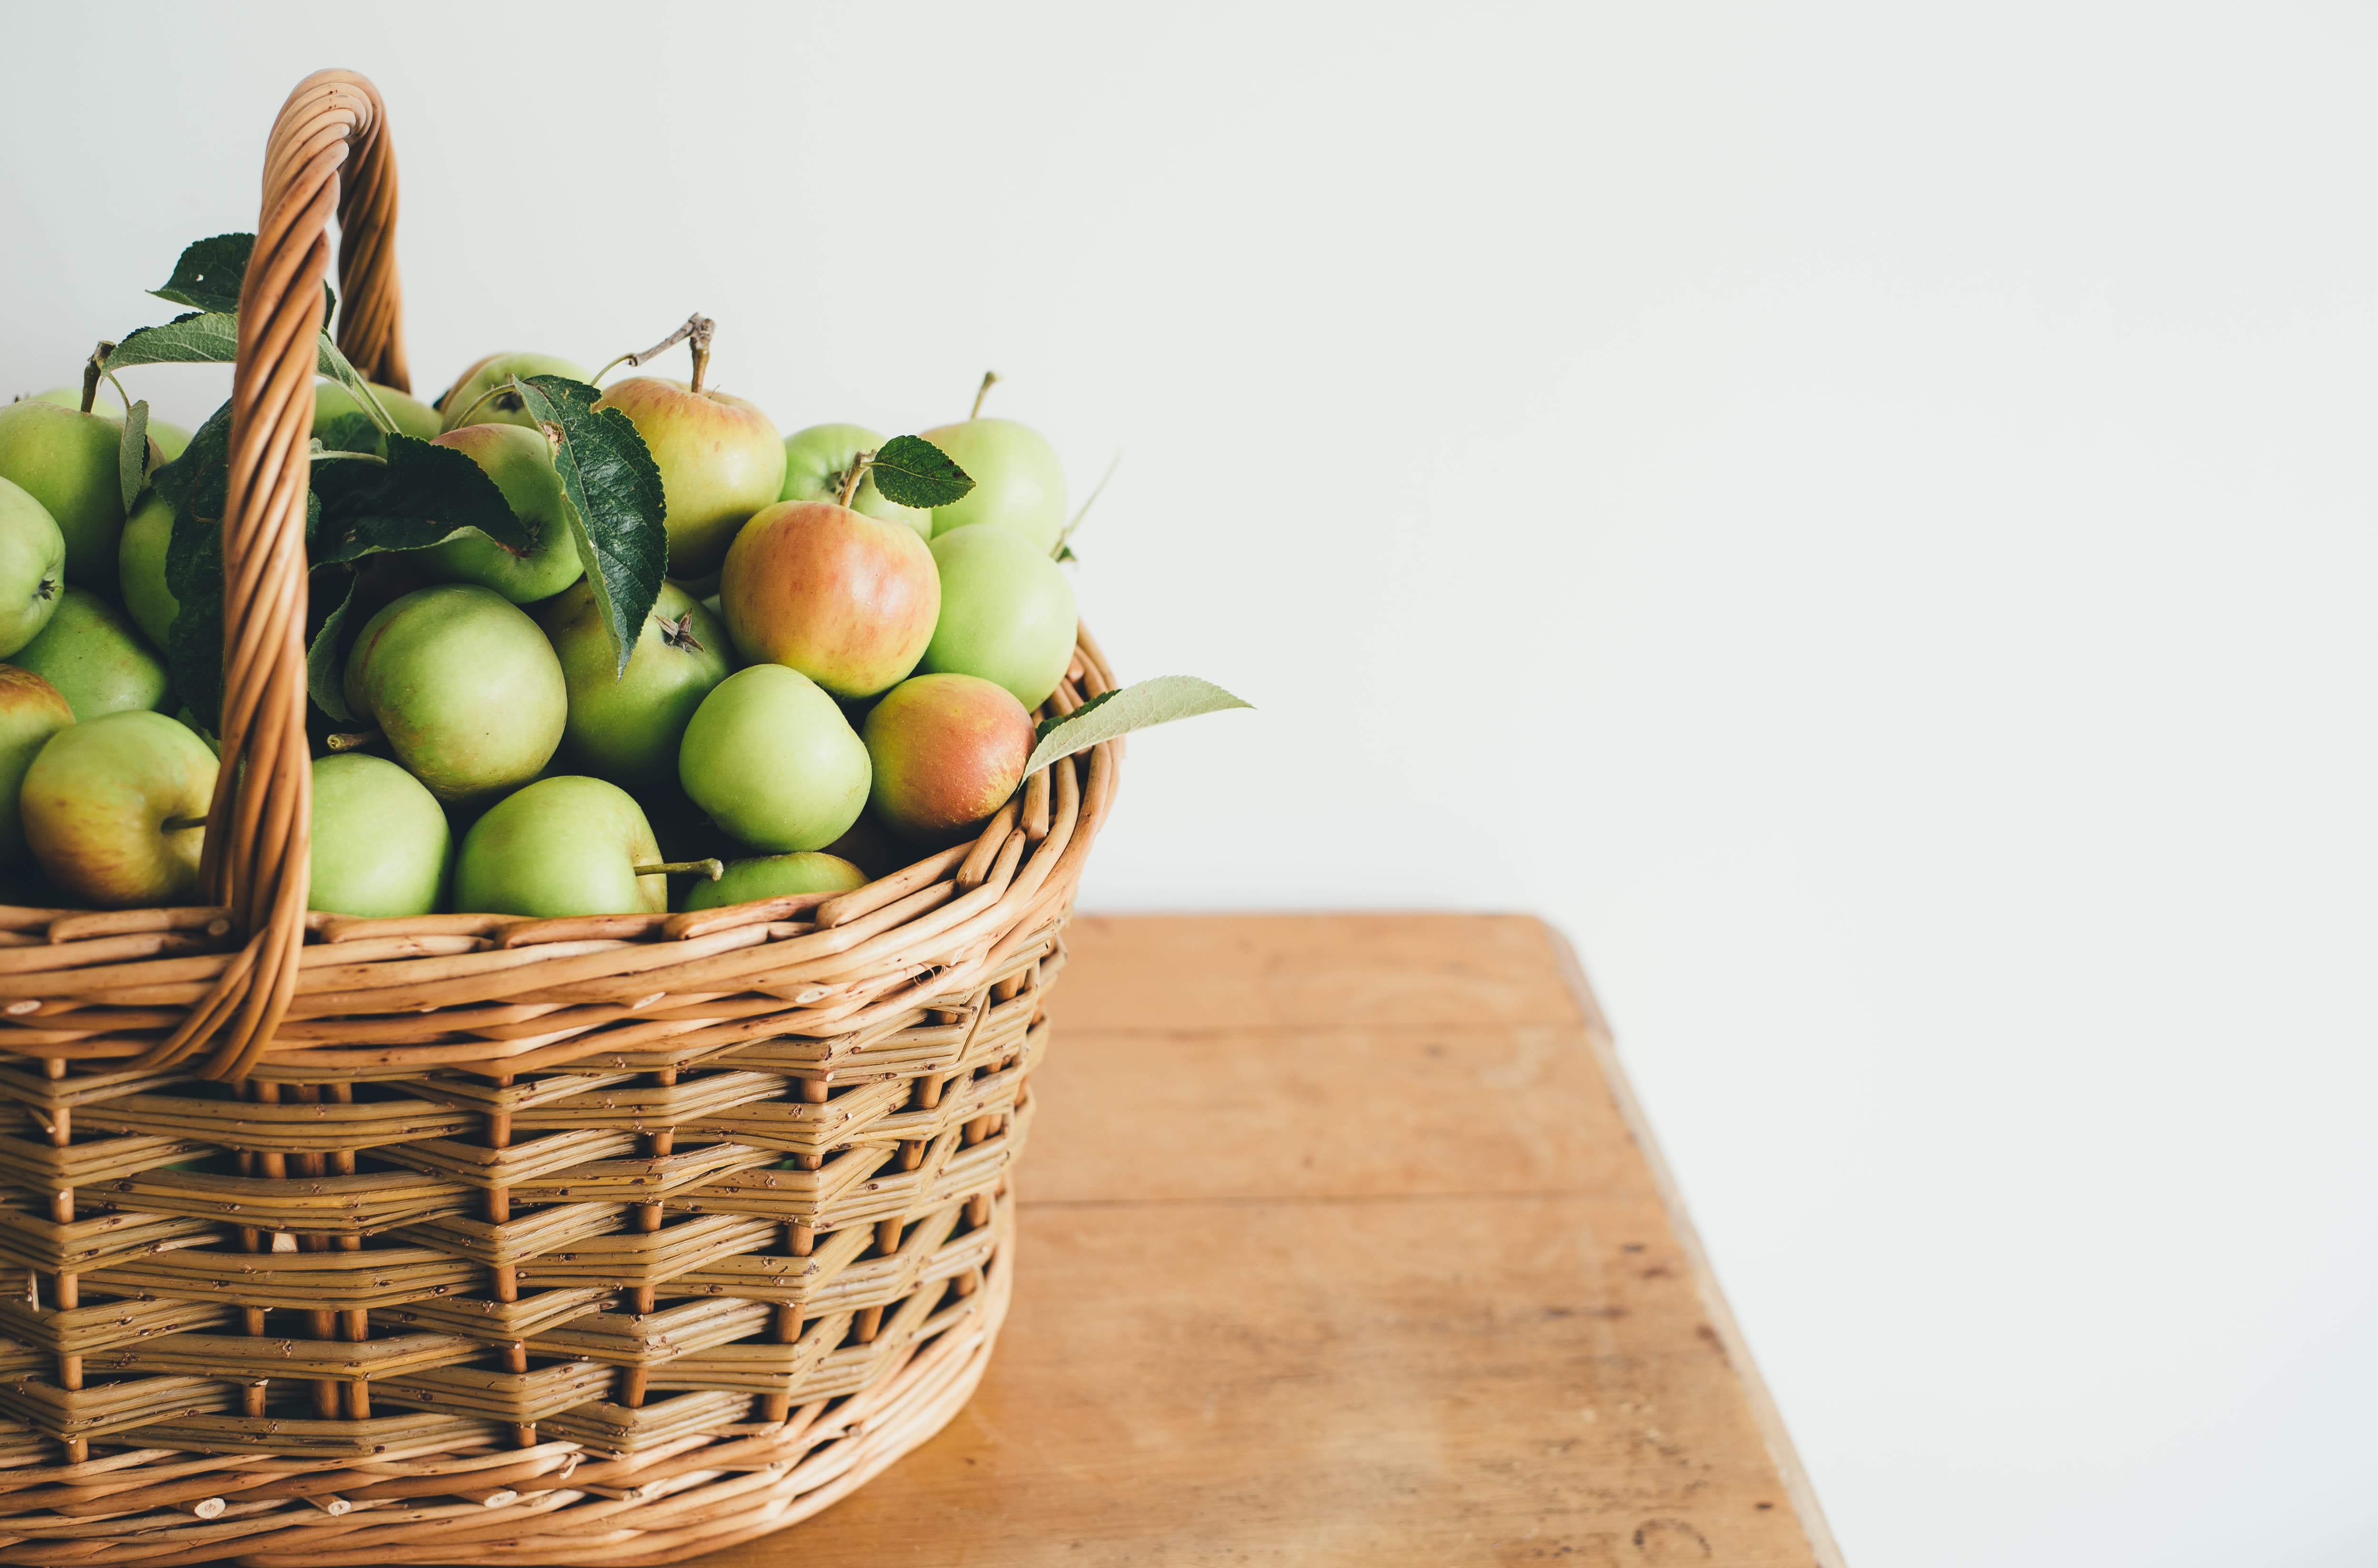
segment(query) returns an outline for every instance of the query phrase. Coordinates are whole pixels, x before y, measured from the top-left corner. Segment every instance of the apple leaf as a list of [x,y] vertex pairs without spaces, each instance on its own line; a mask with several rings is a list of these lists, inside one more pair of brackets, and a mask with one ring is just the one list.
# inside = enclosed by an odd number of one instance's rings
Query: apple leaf
[[315,704],[340,723],[356,723],[356,717],[344,701],[342,647],[356,581],[354,571],[334,567],[317,568],[309,578],[309,597],[318,606],[334,591],[337,597],[309,646],[306,658],[308,693]]
[[[235,313],[256,235],[238,232],[196,241],[185,248],[165,285],[151,291],[152,295],[204,312]],[[335,293],[326,281],[326,322],[335,305]]]
[[237,354],[237,322],[234,314],[194,311],[178,317],[166,324],[138,329],[120,341],[104,363],[103,369],[111,373],[128,366],[151,364],[234,363]]
[[1136,730],[1207,712],[1254,706],[1199,677],[1166,675],[1098,695],[1067,715],[1047,719],[1038,726],[1038,742],[1026,766],[1027,776],[1058,759]]
[[887,441],[874,457],[870,473],[883,497],[899,505],[922,509],[952,505],[972,491],[976,482],[954,461],[935,446],[917,436],[901,436]]
[[366,413],[355,412],[339,415],[330,422],[318,440],[323,450],[334,452],[381,454],[380,432]]
[[149,405],[144,399],[131,403],[127,409],[119,442],[118,461],[120,488],[125,510],[129,514],[147,481]]
[[546,374],[509,383],[554,445],[554,465],[570,504],[573,538],[617,657],[617,671],[623,674],[665,576],[667,561],[665,494],[661,475],[641,435],[622,412],[593,408],[602,394],[593,386]]
[[327,462],[312,468],[312,486],[323,503],[319,521],[308,535],[315,563],[351,561],[374,552],[418,549],[438,544],[462,529],[475,528],[511,550],[526,553],[534,544],[527,529],[513,513],[494,481],[464,452],[412,437],[387,435],[387,462],[351,461]]
[[161,496],[175,509],[166,561],[167,584],[179,606],[168,633],[166,653],[174,686],[202,722],[219,731],[222,697],[222,522],[227,487],[231,406],[227,401],[198,428],[182,457],[159,471],[154,479]]

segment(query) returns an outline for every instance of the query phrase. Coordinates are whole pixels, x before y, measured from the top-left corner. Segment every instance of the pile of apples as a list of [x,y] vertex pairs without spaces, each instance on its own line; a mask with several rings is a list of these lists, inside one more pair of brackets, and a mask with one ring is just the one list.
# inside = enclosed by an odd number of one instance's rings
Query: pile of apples
[[[845,889],[975,832],[1017,791],[1036,740],[1035,717],[1070,665],[1076,632],[1074,593],[1057,561],[1066,530],[1064,473],[1051,445],[1024,425],[979,413],[895,444],[946,460],[965,493],[930,509],[895,504],[876,482],[884,439],[857,424],[815,425],[787,437],[751,402],[705,386],[706,333],[690,383],[641,374],[610,383],[594,407],[623,413],[649,452],[664,490],[668,577],[629,649],[615,640],[584,565],[554,449],[560,432],[536,421],[516,390],[533,375],[594,381],[575,365],[538,354],[498,354],[473,365],[433,405],[374,387],[399,431],[463,453],[487,475],[533,544],[525,552],[467,527],[427,547],[377,557],[360,576],[337,677],[355,728],[315,713],[310,907],[354,916],[412,916],[450,909],[537,916],[663,911],[677,876],[682,908]],[[103,908],[192,902],[218,764],[205,724],[175,697],[163,654],[178,608],[165,569],[175,509],[124,465],[125,415],[96,403],[90,376],[81,392],[46,393],[0,407],[0,859],[24,901]],[[355,397],[329,380],[317,388],[317,437],[356,412]],[[150,468],[176,457],[188,435],[150,421]]]

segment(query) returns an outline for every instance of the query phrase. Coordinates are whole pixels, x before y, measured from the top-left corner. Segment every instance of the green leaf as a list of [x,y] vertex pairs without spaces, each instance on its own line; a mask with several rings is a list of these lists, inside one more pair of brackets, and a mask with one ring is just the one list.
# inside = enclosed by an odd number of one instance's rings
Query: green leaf
[[129,514],[147,481],[148,439],[147,433],[150,408],[145,399],[131,403],[127,409],[119,445],[118,461],[120,488],[125,510]]
[[461,530],[475,528],[511,550],[524,554],[534,546],[533,535],[512,512],[495,483],[465,452],[393,433],[387,437],[387,462],[325,462],[312,469],[312,486],[323,504],[320,520],[308,536],[315,563],[352,561],[374,552],[419,549],[440,543]]
[[623,673],[665,575],[667,562],[665,495],[660,473],[642,437],[624,413],[616,409],[594,410],[601,392],[591,386],[547,374],[510,382],[555,446],[554,464],[571,506],[573,537],[616,653],[618,671]]
[[227,488],[231,405],[227,401],[198,428],[182,457],[158,472],[154,480],[161,496],[175,508],[166,562],[166,577],[178,606],[165,649],[174,688],[209,729],[219,731],[222,697],[222,523]]
[[887,441],[872,460],[871,473],[880,494],[895,504],[917,509],[929,509],[955,504],[973,489],[976,482],[953,460],[932,444],[915,436],[901,436]]
[[237,318],[229,313],[189,313],[163,325],[141,328],[126,335],[109,355],[102,368],[111,373],[131,365],[174,363],[233,363],[237,357]]
[[357,722],[343,698],[342,642],[356,581],[354,571],[333,567],[317,568],[309,579],[309,600],[318,606],[333,591],[338,595],[307,651],[307,687],[312,701],[332,719],[342,723]]
[[1043,721],[1038,728],[1038,742],[1026,767],[1027,776],[1056,760],[1136,730],[1203,713],[1253,706],[1215,685],[1191,676],[1158,676],[1094,697],[1070,714]]
[[[186,245],[166,284],[150,292],[158,297],[204,312],[236,313],[246,271],[257,236],[242,233],[218,235]],[[326,324],[335,305],[335,293],[326,281]]]
[[368,416],[381,431],[392,434],[397,430],[394,422],[367,381],[346,358],[326,332],[318,341],[318,370],[320,375],[337,380],[354,399],[360,411]]
[[331,421],[318,438],[324,449],[338,452],[380,454],[380,432],[366,413],[356,412],[341,415]]
[[158,297],[204,312],[234,313],[237,309],[245,271],[256,240],[251,233],[228,233],[197,241],[185,248],[165,285],[150,292]]

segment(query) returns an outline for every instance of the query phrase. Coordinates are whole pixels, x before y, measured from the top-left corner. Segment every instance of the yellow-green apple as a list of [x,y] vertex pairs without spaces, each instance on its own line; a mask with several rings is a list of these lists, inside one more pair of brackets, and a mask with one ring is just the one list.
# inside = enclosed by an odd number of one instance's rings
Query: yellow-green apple
[[668,377],[639,377],[619,381],[606,390],[596,409],[619,408],[634,424],[659,471],[663,484],[670,577],[691,583],[718,569],[736,534],[755,513],[776,501],[785,477],[786,454],[775,426],[763,412],[745,400],[714,390],[696,390]]
[[696,880],[682,900],[681,908],[690,911],[719,907],[795,893],[833,893],[849,891],[864,885],[870,879],[859,867],[832,854],[810,852],[756,857],[730,862],[718,880]]
[[1016,698],[1003,687],[972,676],[931,673],[901,683],[879,701],[865,721],[864,739],[871,768],[871,808],[878,818],[904,836],[930,844],[952,843],[978,828],[1015,792],[1036,740],[1033,720]]
[[459,911],[546,917],[621,913],[655,913],[667,909],[667,878],[649,868],[660,864],[657,845],[643,812],[630,795],[606,781],[577,775],[559,775],[537,781],[503,798],[478,819],[464,837],[456,869],[454,904]]
[[197,894],[205,821],[217,772],[216,757],[194,733],[163,713],[127,710],[68,726],[53,735],[26,772],[19,798],[23,832],[33,859],[51,881],[72,897],[100,907],[186,904]]
[[952,459],[974,480],[974,486],[961,500],[934,509],[934,534],[973,525],[997,525],[1019,533],[1044,554],[1052,553],[1065,523],[1066,485],[1063,468],[1055,451],[1044,438],[1026,425],[1003,419],[979,417],[922,432],[922,437]]
[[445,813],[428,791],[408,772],[385,759],[357,751],[318,758],[312,764],[312,809],[308,909],[372,917],[425,915],[438,908],[450,863],[450,832]]
[[61,592],[56,607],[42,630],[15,654],[12,662],[43,677],[66,697],[80,723],[118,712],[154,709],[164,703],[172,688],[168,670],[128,616],[88,590],[70,585]]
[[45,508],[29,493],[7,480],[0,479],[0,658],[10,657],[32,640],[53,617],[63,588],[65,544],[62,533]]
[[560,666],[542,631],[526,614],[489,589],[474,584],[446,584],[412,592],[385,605],[363,627],[348,656],[343,687],[348,705],[379,728],[397,761],[444,802],[474,802],[527,783],[544,768],[560,742],[568,697]]
[[808,677],[780,664],[762,664],[731,675],[710,692],[689,723],[679,753],[679,778],[686,794],[720,827],[745,845],[774,853],[820,849],[844,834],[868,802],[869,753],[831,697]]
[[941,590],[931,549],[906,525],[871,518],[829,501],[778,502],[753,518],[735,541],[723,569],[719,594],[726,628],[743,659],[797,669],[836,696],[856,699],[883,691],[910,672],[931,640],[941,605]]
[[[885,441],[879,433],[853,424],[825,424],[808,427],[785,438],[786,475],[778,495],[781,500],[837,501],[848,469],[864,454],[879,450]],[[933,536],[932,511],[902,506],[883,497],[871,471],[863,475],[850,503],[851,509],[882,521],[903,522],[926,539]]]
[[115,589],[118,541],[126,519],[117,459],[121,431],[107,419],[32,398],[0,407],[0,476],[22,487],[47,509],[65,538],[66,578],[78,586],[112,595]]
[[151,458],[151,467],[178,459],[184,454],[193,437],[191,431],[180,425],[151,416],[146,427],[150,445],[156,449]]
[[24,777],[34,758],[52,736],[75,722],[72,709],[58,691],[42,677],[12,665],[0,664],[0,866],[22,866],[27,856],[19,813],[19,798]]
[[[437,436],[443,427],[438,411],[407,394],[377,383],[368,383],[382,409],[390,417],[400,434],[425,439]],[[353,394],[341,383],[326,379],[316,383],[316,411],[311,433],[318,437],[327,438],[333,425],[346,416],[367,413]]]
[[724,628],[699,604],[673,584],[664,583],[642,628],[625,671],[619,672],[613,644],[590,585],[582,581],[540,608],[539,618],[559,661],[568,690],[568,711],[560,758],[570,770],[610,780],[643,793],[676,784],[679,742],[694,712],[731,670]]
[[504,424],[474,424],[437,435],[435,443],[464,452],[488,475],[534,543],[525,556],[474,529],[464,530],[422,553],[436,576],[487,586],[517,604],[547,599],[584,575],[570,525],[570,509],[546,436],[539,430]]
[[[152,455],[152,468],[158,461],[171,461],[179,457],[191,440],[192,433],[180,425],[157,418],[152,412],[146,427],[150,441],[157,450]],[[81,407],[81,392],[79,387],[54,388],[33,396],[39,400],[78,412]],[[126,413],[122,406],[110,398],[95,398],[91,412],[108,420],[120,430]]]
[[936,535],[931,546],[941,583],[942,604],[934,632],[920,664],[925,672],[972,675],[1005,687],[1027,709],[1038,708],[1055,690],[1071,659],[1077,630],[1075,597],[1068,578],[1049,555],[1009,530],[976,524]]
[[152,644],[161,651],[168,648],[168,632],[179,605],[166,581],[165,566],[174,519],[174,508],[153,488],[143,495],[126,521],[118,547],[119,590],[126,610]]
[[553,375],[582,383],[588,378],[584,369],[573,362],[546,354],[514,352],[487,355],[469,368],[436,402],[441,429],[454,429],[468,424],[493,423],[535,427],[536,423],[516,393],[506,391],[488,396],[492,389],[515,377],[525,379],[535,375]]

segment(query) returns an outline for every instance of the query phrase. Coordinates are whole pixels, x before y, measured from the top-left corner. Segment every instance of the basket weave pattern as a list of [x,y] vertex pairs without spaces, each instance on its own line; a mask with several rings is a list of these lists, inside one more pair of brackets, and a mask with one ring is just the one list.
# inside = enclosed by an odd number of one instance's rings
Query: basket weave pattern
[[[324,71],[292,94],[269,142],[261,222],[243,295],[225,539],[223,763],[206,841],[207,907],[97,913],[0,907],[0,1093],[24,1113],[0,1138],[1,1281],[0,1430],[0,1562],[667,1562],[785,1526],[843,1496],[947,1421],[979,1380],[1010,1292],[1008,1174],[1031,1124],[1027,1076],[1048,1044],[1041,1002],[1063,959],[1061,928],[1117,776],[1115,743],[1039,772],[977,838],[856,890],[685,914],[531,920],[466,914],[378,921],[306,913],[309,772],[305,733],[303,521],[326,224],[340,218],[341,348],[372,379],[406,386],[393,244],[397,178],[378,95],[361,77]],[[1114,683],[1087,631],[1051,711],[1065,712]]]

